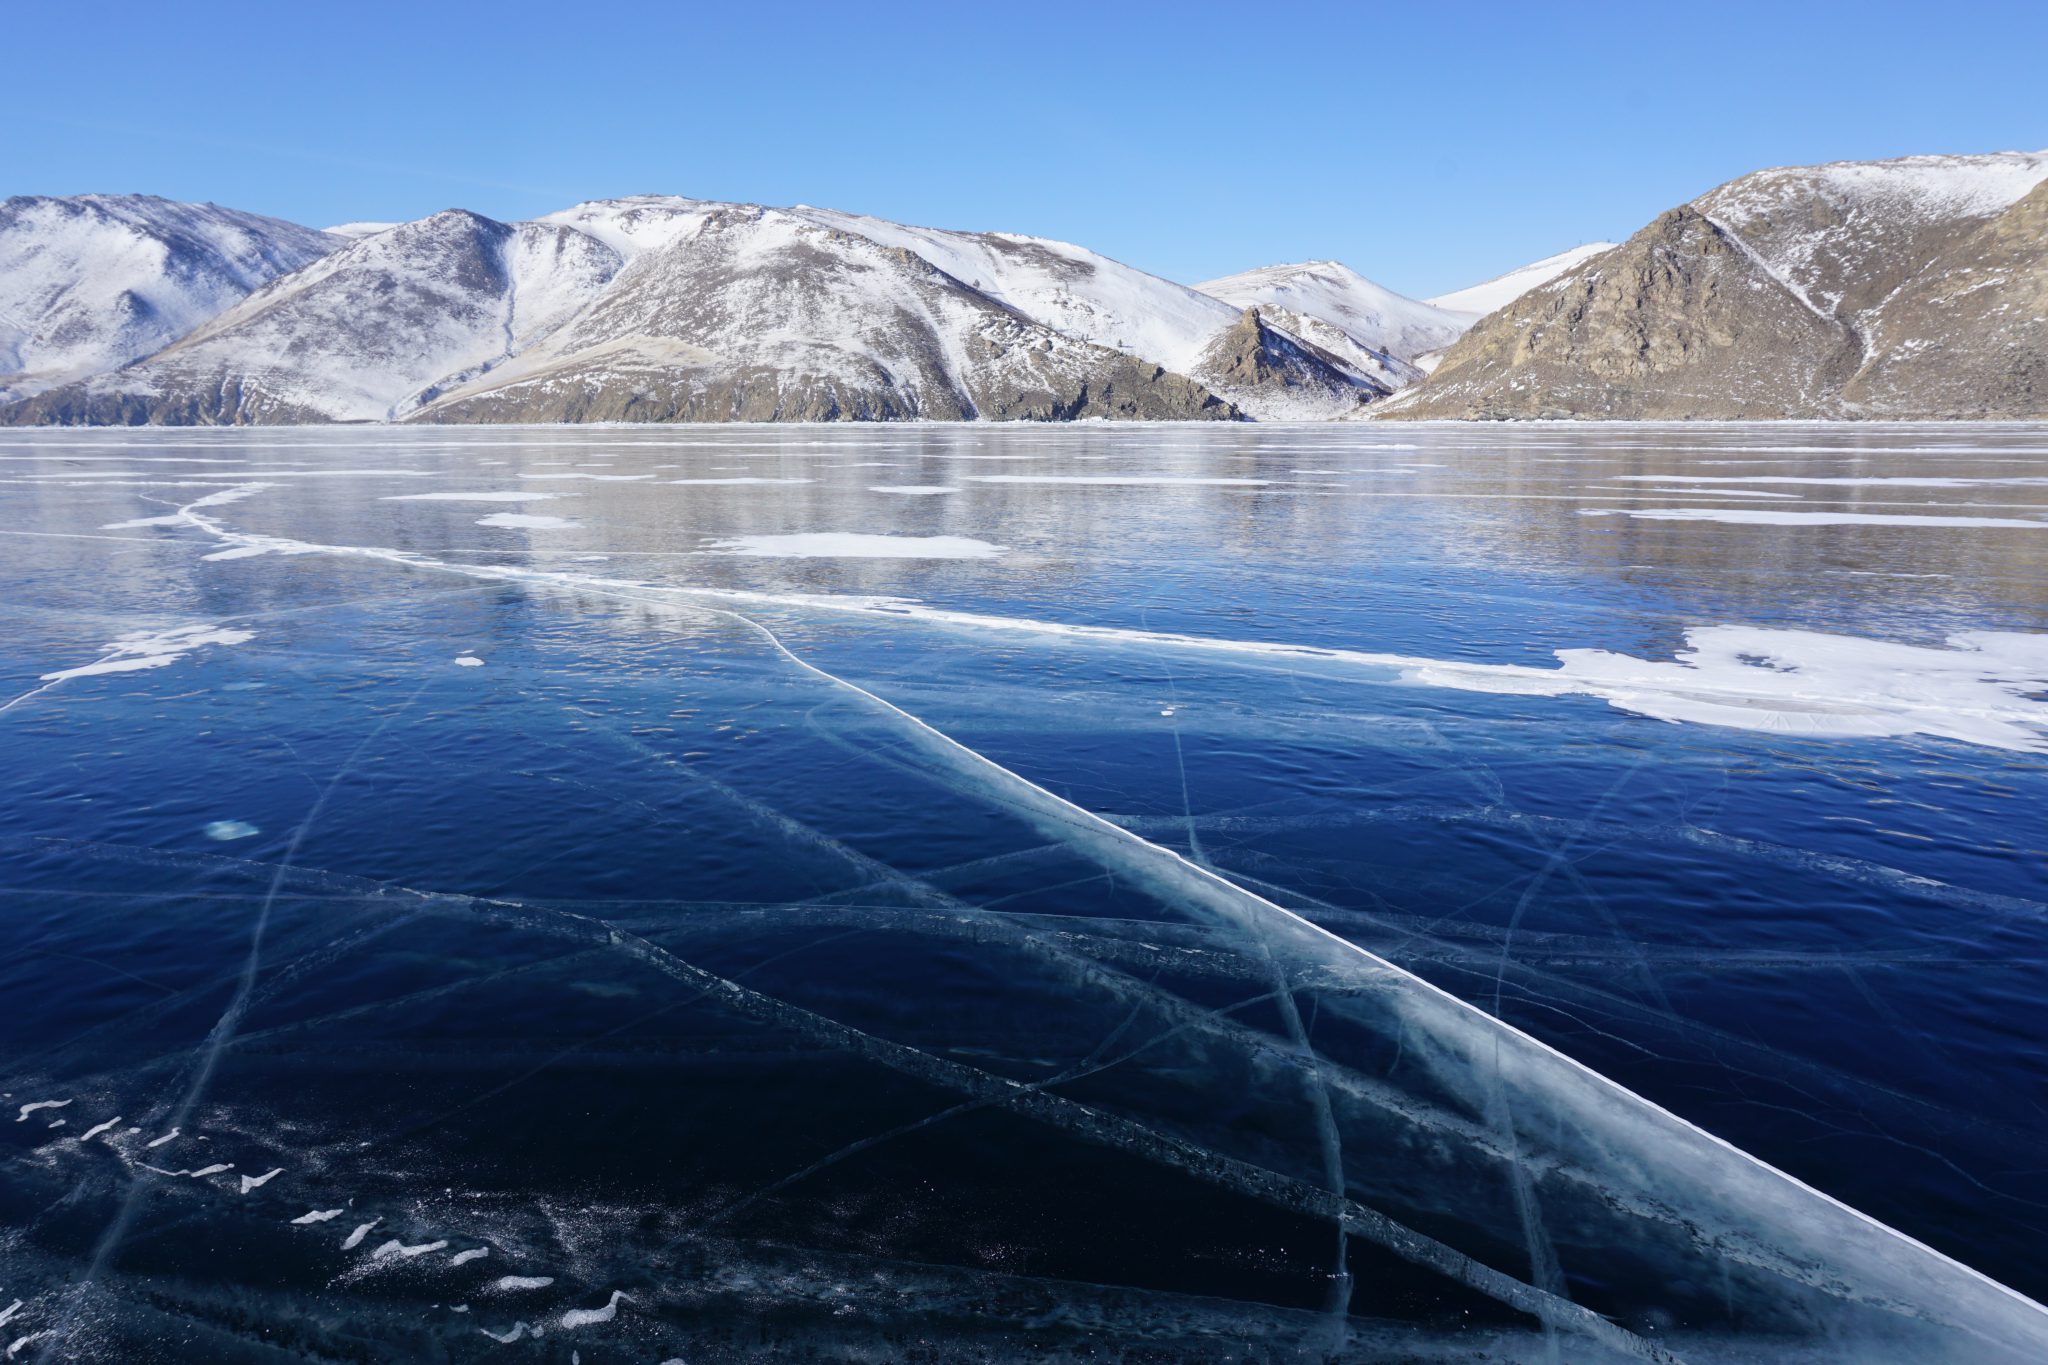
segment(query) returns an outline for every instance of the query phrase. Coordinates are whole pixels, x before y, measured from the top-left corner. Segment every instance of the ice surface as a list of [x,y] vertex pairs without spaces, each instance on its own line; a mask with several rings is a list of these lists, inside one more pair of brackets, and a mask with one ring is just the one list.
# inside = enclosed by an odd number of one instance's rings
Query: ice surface
[[899,559],[983,559],[1002,555],[1008,548],[974,538],[948,535],[926,536],[852,532],[815,532],[809,533],[747,535],[713,542],[710,552],[753,557]]
[[1653,509],[1580,508],[1581,516],[1624,516],[1644,520],[1716,522],[1743,525],[1810,526],[1873,525],[1909,527],[1955,528],[2048,529],[2048,518],[2036,519],[1916,514],[1903,514],[1692,507]]
[[259,828],[251,823],[239,820],[217,820],[208,823],[203,830],[209,839],[222,842],[232,841],[252,837],[260,833]]
[[945,485],[871,485],[869,491],[875,492],[906,495],[938,495],[956,493],[959,489]]
[[[14,732],[69,785],[111,753],[122,805],[85,841],[39,841],[23,864],[83,928],[60,952],[150,915],[208,955],[173,972],[161,943],[67,968],[126,1013],[8,1085],[136,1108],[214,1055],[220,1066],[187,1119],[259,1176],[141,1182],[153,1193],[68,1320],[82,1333],[121,1313],[127,1266],[171,1225],[285,1245],[305,1340],[476,1351],[444,1270],[482,1258],[549,1269],[489,1284],[537,1319],[487,1331],[495,1342],[578,1328],[612,1352],[650,1360],[744,1323],[869,1326],[865,1359],[950,1321],[1007,1322],[1032,1342],[1071,1323],[1177,1360],[1186,1342],[1312,1341],[1281,1359],[2034,1361],[2046,1339],[2037,1308],[1493,1018],[1567,1017],[1578,1041],[1670,1065],[1684,1103],[1709,1088],[1685,1040],[1738,1059],[1740,1083],[1903,1151],[1929,1136],[1896,1116],[1921,1097],[1840,1089],[1791,1042],[1687,1017],[1703,995],[1751,1028],[1757,960],[1817,982],[1866,976],[1877,1019],[1903,983],[1942,969],[1889,942],[1810,948],[1767,884],[1871,911],[1874,936],[1948,908],[2004,931],[2041,913],[2026,882],[1875,855],[1827,862],[1821,839],[1715,822],[1770,763],[1884,791],[1907,768],[1983,791],[1981,819],[2027,795],[2048,730],[2043,637],[1959,624],[2031,620],[2017,587],[1975,603],[1999,537],[1886,536],[1880,553],[1771,558],[1740,535],[1618,536],[1538,500],[1445,514],[1453,496],[1576,497],[1586,471],[1507,462],[1484,432],[1441,503],[1352,505],[1281,497],[1271,471],[1352,466],[1343,442],[1255,432],[1222,459],[1168,454],[1171,429],[1132,452],[1101,432],[1025,433],[1050,472],[1117,468],[1271,484],[1248,497],[1186,498],[1171,484],[1107,499],[1018,487],[906,506],[863,496],[867,474],[825,471],[803,496],[700,497],[654,484],[588,493],[585,541],[629,567],[611,571],[472,531],[469,517],[389,516],[387,482],[174,514],[155,547],[84,546],[159,566],[107,628],[50,612],[58,641],[203,615],[265,632],[269,649],[159,678]],[[1169,1188],[1132,1227],[1091,1225],[1090,1199],[1059,1206],[1102,1265],[1166,1276],[1183,1243],[1235,1297],[1048,1278],[1036,1218],[973,1183],[1019,1153],[1056,1152],[1060,1171]],[[837,496],[870,517],[862,538],[1032,547],[998,572],[721,559],[699,547],[818,545],[800,526]],[[81,1149],[35,1126],[10,1178],[95,1215],[122,1194],[138,1138]],[[152,1289],[166,1312],[265,1322],[266,1294],[215,1263]],[[1669,893],[1673,920],[1768,921],[1725,942],[1600,934]],[[519,646],[519,689],[452,679],[440,650],[464,638]],[[193,846],[205,813],[225,809],[308,834],[285,847]],[[144,782],[137,735],[209,767],[196,804]],[[247,546],[329,557],[226,574],[192,568],[204,553]],[[489,832],[465,850],[428,816],[449,789]],[[1692,881],[1601,865],[1656,838]],[[1229,1241],[1263,1214],[1310,1230],[1281,1252]],[[88,1264],[34,1248],[29,1276],[69,1294]],[[290,1162],[297,1216],[237,1194]],[[1608,799],[1573,770],[1640,749]],[[1925,589],[1843,576],[1902,567],[1955,575]],[[274,690],[229,698],[214,673],[261,667]],[[100,910],[75,868],[131,868]],[[765,435],[659,431],[667,458],[691,447]],[[1615,978],[1569,995],[1556,963],[1576,958]],[[346,1241],[295,1230],[383,1206]],[[1961,919],[1925,924],[1927,953],[1971,939]],[[799,1256],[756,1240],[760,1228],[817,1237]],[[251,1007],[215,1023],[246,959]],[[1287,1309],[1228,1267],[1252,1255]],[[1316,865],[1326,824],[1356,860]],[[1454,909],[1500,883],[1488,919]],[[128,494],[94,490],[78,526]],[[622,1188],[595,1196],[590,1153]],[[1287,572],[1293,597],[1245,588]]]
[[516,503],[577,496],[576,494],[534,490],[488,490],[471,492],[457,491],[440,491],[423,493],[382,496],[381,501],[503,502]]
[[62,1100],[44,1100],[31,1102],[20,1105],[16,1122],[25,1122],[31,1114],[44,1110],[62,1109],[75,1101],[69,1098]]

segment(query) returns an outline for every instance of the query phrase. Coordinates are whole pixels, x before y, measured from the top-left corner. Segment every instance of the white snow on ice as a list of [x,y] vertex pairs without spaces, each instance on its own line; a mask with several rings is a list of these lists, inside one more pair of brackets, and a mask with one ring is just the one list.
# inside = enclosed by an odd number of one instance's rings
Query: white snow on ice
[[563,529],[576,527],[580,524],[568,518],[534,514],[496,513],[478,519],[475,524],[488,527],[516,529]]

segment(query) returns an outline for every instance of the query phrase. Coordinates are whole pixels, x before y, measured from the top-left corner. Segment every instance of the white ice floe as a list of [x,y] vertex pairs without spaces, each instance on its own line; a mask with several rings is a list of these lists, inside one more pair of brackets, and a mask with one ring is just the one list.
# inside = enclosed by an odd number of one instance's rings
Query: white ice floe
[[509,1344],[517,1341],[530,1333],[533,1337],[537,1338],[543,1335],[542,1329],[537,1328],[523,1321],[517,1321],[512,1328],[503,1333],[492,1332],[487,1329],[478,1329],[487,1337],[502,1344]]
[[1593,516],[1621,515],[1644,520],[1699,521],[1759,525],[1798,526],[1871,525],[1960,528],[2048,529],[2048,520],[1992,517],[1779,510],[1775,509],[1673,508],[1644,509],[1580,508],[1580,515]]
[[73,1098],[63,1100],[46,1100],[27,1103],[19,1106],[19,1113],[16,1122],[24,1122],[34,1112],[64,1108],[73,1103]]
[[145,1144],[147,1148],[152,1149],[165,1145],[181,1135],[182,1129],[174,1127],[172,1130],[152,1140]]
[[505,1275],[496,1280],[488,1287],[495,1292],[518,1292],[546,1288],[554,1283],[554,1278],[550,1276],[529,1276]]
[[632,1302],[631,1297],[620,1291],[614,1290],[605,1306],[594,1309],[573,1309],[563,1313],[559,1321],[562,1329],[571,1330],[585,1326],[609,1322],[616,1317],[618,1306],[621,1302]]
[[382,1220],[379,1218],[357,1225],[341,1245],[341,1250],[352,1250],[361,1244],[370,1231]]
[[849,532],[818,532],[812,533],[750,535],[712,542],[711,552],[752,557],[907,559],[982,559],[1001,555],[1009,548],[973,538],[954,536],[913,536]]
[[952,486],[942,485],[871,485],[870,491],[889,494],[910,495],[940,495],[956,493],[958,489]]
[[202,623],[154,631],[133,632],[108,643],[104,657],[91,663],[40,675],[43,682],[59,682],[75,678],[156,668],[175,663],[204,645],[236,645],[254,638],[255,632]]
[[246,1195],[250,1191],[267,1183],[282,1172],[283,1168],[275,1168],[259,1176],[241,1176],[239,1193]]
[[489,1255],[489,1248],[478,1247],[461,1251],[450,1258],[450,1264],[458,1266]]
[[579,496],[575,494],[536,490],[494,490],[490,491],[441,491],[403,495],[388,495],[379,499],[385,501],[436,501],[459,502],[516,503]]
[[340,1216],[345,1210],[341,1208],[321,1210],[312,1210],[290,1221],[295,1225],[310,1225],[328,1221]]
[[248,822],[237,820],[217,820],[208,823],[204,828],[205,836],[211,840],[226,842],[252,837],[260,833],[260,828]]
[[579,523],[567,518],[536,514],[496,513],[478,519],[475,524],[487,527],[525,529],[560,529],[577,527]]
[[120,1122],[122,1116],[117,1115],[114,1118],[94,1126],[81,1134],[77,1140],[82,1143],[98,1136],[110,1130]]
[[462,655],[455,658],[453,662],[459,667],[479,667],[484,666],[485,661],[472,655]]
[[226,1172],[233,1169],[233,1163],[215,1163],[202,1168],[173,1170],[153,1166],[146,1163],[138,1163],[144,1169],[160,1175],[173,1178],[202,1178]]

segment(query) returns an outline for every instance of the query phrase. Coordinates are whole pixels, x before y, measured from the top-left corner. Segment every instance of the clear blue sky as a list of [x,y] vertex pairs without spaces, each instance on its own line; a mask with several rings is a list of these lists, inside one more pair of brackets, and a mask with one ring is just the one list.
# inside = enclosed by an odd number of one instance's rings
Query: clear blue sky
[[146,192],[242,207],[311,224],[414,217],[455,204],[502,218],[528,217],[581,199],[636,192],[839,207],[923,224],[1012,230],[1073,240],[1183,281],[1281,261],[1333,256],[1403,292],[1427,296],[1587,240],[1618,236],[1728,177],[1768,165],[1925,152],[2048,148],[2048,3],[1747,3],[1350,4],[778,3],[349,3],[21,3],[7,14],[0,193]]

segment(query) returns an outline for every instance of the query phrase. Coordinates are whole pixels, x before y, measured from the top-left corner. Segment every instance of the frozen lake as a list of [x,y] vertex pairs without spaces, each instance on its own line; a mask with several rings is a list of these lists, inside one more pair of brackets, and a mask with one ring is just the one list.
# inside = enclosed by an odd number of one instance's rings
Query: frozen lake
[[2048,1124],[2048,431],[2015,427],[836,427],[15,431],[0,441],[0,831],[8,953],[0,961],[0,1348],[24,1360],[1026,1360],[2040,1361],[2047,1342]]

